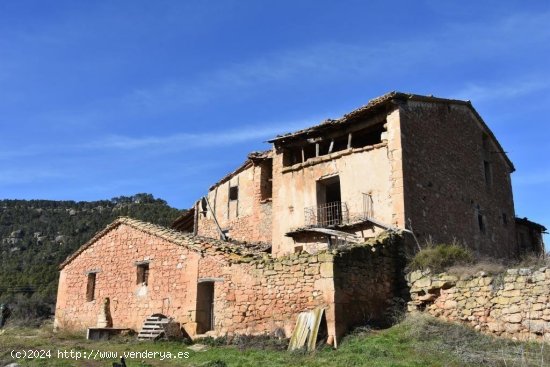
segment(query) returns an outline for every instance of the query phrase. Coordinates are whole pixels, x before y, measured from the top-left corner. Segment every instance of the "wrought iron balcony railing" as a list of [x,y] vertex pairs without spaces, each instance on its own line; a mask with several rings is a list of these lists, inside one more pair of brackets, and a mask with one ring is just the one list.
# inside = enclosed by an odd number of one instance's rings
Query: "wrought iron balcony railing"
[[327,227],[349,223],[349,213],[347,204],[344,202],[331,202],[317,206],[305,208],[305,225],[309,227]]

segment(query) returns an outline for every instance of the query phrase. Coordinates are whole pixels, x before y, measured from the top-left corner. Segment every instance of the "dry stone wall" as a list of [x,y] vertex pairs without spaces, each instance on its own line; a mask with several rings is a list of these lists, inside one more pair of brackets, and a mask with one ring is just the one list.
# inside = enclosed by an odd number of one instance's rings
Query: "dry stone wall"
[[220,266],[220,260],[210,256],[202,259],[199,264],[199,279],[216,279],[214,286],[215,310],[214,308],[215,330],[218,335],[233,334],[251,334],[281,332],[289,336],[296,320],[296,316],[300,312],[313,309],[319,306],[325,308],[328,323],[333,325],[333,304],[334,292],[332,267],[333,255],[329,253],[313,255],[302,253],[276,259],[270,258],[254,260],[242,263],[237,260],[230,266]]
[[407,278],[410,288],[411,300],[408,305],[409,311],[424,311],[434,316],[445,320],[462,322],[470,325],[477,330],[487,333],[522,340],[539,340],[550,341],[550,269],[544,267],[539,269],[510,269],[500,275],[491,275],[481,272],[474,276],[459,276],[443,273],[439,274],[417,271],[408,274]]

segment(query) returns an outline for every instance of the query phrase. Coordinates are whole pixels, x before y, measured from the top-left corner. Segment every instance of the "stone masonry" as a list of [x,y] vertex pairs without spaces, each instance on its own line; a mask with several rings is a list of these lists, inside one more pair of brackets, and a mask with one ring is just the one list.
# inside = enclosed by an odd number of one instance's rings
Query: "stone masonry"
[[[102,312],[103,300],[109,298],[113,327],[139,330],[146,318],[154,314],[163,314],[180,323],[189,336],[194,336],[205,330],[198,320],[198,284],[209,282],[213,284],[213,327],[209,335],[281,333],[290,336],[298,313],[320,307],[325,308],[328,334],[339,338],[349,327],[371,320],[382,320],[386,315],[387,306],[398,286],[393,280],[397,264],[391,254],[397,246],[396,237],[388,236],[342,251],[326,251],[315,254],[302,253],[276,258],[248,250],[245,246],[235,243],[211,240],[178,232],[128,218],[120,218],[101,232],[62,265],[58,294],[55,324],[57,328],[79,330],[96,326],[98,314]],[[149,274],[147,284],[136,283],[137,266],[148,263]],[[95,274],[94,299],[87,299],[87,278],[91,273]]]
[[464,276],[460,277],[444,273],[434,274],[427,272],[416,271],[409,274],[408,279],[411,297],[409,304],[409,311],[424,311],[434,316],[445,320],[465,323],[482,332],[522,340],[539,340],[550,341],[550,269],[542,268],[534,270],[526,268],[524,269],[510,269],[503,273],[496,275],[489,275],[482,272],[475,276]]

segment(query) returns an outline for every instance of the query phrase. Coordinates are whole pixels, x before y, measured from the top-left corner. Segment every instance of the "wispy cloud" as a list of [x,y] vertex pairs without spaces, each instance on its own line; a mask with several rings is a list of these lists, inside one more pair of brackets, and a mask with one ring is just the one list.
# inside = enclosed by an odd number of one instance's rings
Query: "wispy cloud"
[[149,148],[159,148],[163,150],[184,150],[201,147],[212,146],[221,146],[234,145],[245,142],[271,138],[278,134],[299,129],[316,122],[320,119],[309,119],[306,121],[295,121],[272,125],[268,125],[258,124],[258,126],[246,126],[233,130],[223,130],[200,133],[183,133],[174,135],[135,137],[118,135],[114,135],[103,138],[81,146],[86,149],[118,149],[125,150]]
[[474,101],[485,101],[507,99],[525,96],[534,93],[550,89],[550,81],[546,80],[546,78],[533,78],[526,80],[510,80],[504,83],[483,84],[477,83],[469,83],[461,90],[453,94],[453,98],[464,99],[468,99]]
[[21,147],[17,149],[0,151],[0,160],[37,156],[47,154],[57,154],[77,152],[116,150],[137,150],[152,149],[161,153],[168,152],[183,151],[195,148],[213,146],[229,146],[251,141],[257,141],[266,140],[280,134],[297,130],[321,121],[321,117],[312,117],[308,119],[275,123],[259,123],[255,125],[242,126],[237,129],[192,133],[182,133],[169,135],[145,136],[114,135],[104,136],[88,142],[48,145],[31,146]]

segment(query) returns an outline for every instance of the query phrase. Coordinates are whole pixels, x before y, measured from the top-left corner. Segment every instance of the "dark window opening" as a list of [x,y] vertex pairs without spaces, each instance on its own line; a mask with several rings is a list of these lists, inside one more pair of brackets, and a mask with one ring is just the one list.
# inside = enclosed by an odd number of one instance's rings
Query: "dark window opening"
[[204,197],[202,197],[201,202],[201,212],[203,215],[203,217],[206,217],[207,213],[207,199]]
[[483,216],[478,210],[477,217],[477,218],[479,230],[482,234],[485,234],[486,230],[485,221]]
[[304,161],[308,160],[308,159],[316,157],[316,144],[307,144],[309,145],[305,145],[302,149],[303,149],[304,157]]
[[268,159],[261,163],[260,170],[261,168],[260,186],[261,200],[266,200],[272,198],[272,174],[273,168],[272,159]]
[[348,148],[348,135],[343,135],[345,136],[341,136],[334,139],[333,147],[331,152],[336,152],[344,150]]
[[144,263],[142,264],[138,264],[137,267],[137,279],[136,284],[141,284],[146,286],[148,285],[149,271],[149,265],[148,263]]
[[492,182],[492,179],[491,166],[490,162],[484,160],[483,165],[484,163],[484,174],[485,182],[487,186],[491,186]]
[[89,273],[88,276],[86,294],[86,298],[87,302],[93,301],[95,298],[95,293],[96,277],[96,273]]
[[[283,153],[283,166],[287,167],[302,162],[302,148],[300,147],[294,147],[290,148],[286,148]],[[313,150],[315,153],[315,147],[313,144]]]
[[380,143],[382,142],[381,136],[384,131],[385,133],[384,123],[379,124],[359,131],[353,133],[352,138],[352,142],[351,146],[354,148],[360,148]]
[[324,140],[326,141],[321,141],[317,144],[319,144],[319,156],[330,154],[329,149],[331,145],[331,141],[328,141]]
[[238,190],[238,186],[233,186],[229,188],[229,199],[230,201],[234,201],[238,200],[238,195],[239,191]]
[[502,213],[502,222],[504,226],[507,226],[508,222],[508,219],[506,213]]

